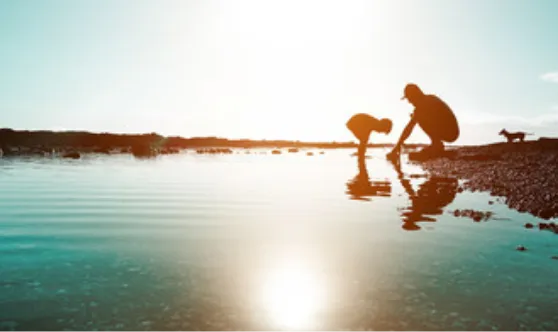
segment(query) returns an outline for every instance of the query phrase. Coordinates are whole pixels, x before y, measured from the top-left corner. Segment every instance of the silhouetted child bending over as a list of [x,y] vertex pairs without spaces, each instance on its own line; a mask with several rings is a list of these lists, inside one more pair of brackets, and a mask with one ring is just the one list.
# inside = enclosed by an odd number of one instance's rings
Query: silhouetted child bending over
[[364,157],[369,138],[372,131],[381,132],[379,133],[389,134],[391,130],[392,126],[391,120],[387,119],[383,119],[379,120],[367,114],[360,113],[351,117],[346,124],[347,128],[352,132],[359,141],[358,153],[359,157]]

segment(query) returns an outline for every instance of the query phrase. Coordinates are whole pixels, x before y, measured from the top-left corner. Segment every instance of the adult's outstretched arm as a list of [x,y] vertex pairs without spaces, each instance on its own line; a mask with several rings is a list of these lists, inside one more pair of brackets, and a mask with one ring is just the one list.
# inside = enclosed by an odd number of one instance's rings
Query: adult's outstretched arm
[[388,158],[393,157],[399,155],[400,151],[402,145],[412,132],[416,123],[416,122],[414,115],[404,129],[396,145],[388,155]]

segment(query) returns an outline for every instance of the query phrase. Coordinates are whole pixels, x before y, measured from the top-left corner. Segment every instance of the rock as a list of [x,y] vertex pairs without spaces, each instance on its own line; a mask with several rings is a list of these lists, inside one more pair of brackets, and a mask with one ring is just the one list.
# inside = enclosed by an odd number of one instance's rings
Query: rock
[[153,149],[152,149],[150,145],[136,145],[131,148],[131,150],[132,154],[136,157],[140,158],[147,157],[152,157],[156,156],[157,152]]
[[307,155],[308,156],[312,156],[315,154],[312,152],[307,152],[306,156]]
[[200,149],[196,150],[196,153],[201,154],[231,154],[234,152],[230,149],[228,148],[211,148],[209,149]]
[[551,256],[551,259],[556,260],[558,260],[558,255],[553,255],[555,256]]
[[299,149],[297,148],[290,148],[289,150],[288,148],[288,153],[295,153],[299,152]]
[[531,223],[526,223],[524,226],[525,228],[530,229],[534,227],[535,226]]
[[549,228],[547,223],[539,223],[539,225],[538,225],[540,230],[544,230]]
[[488,203],[489,205],[493,205],[494,203],[494,201],[489,201]]
[[479,222],[483,220],[487,221],[488,220],[492,217],[493,213],[489,211],[484,212],[480,211],[476,211],[471,209],[466,209],[462,210],[456,209],[453,213],[455,217],[466,217],[472,219],[476,222]]
[[552,218],[555,213],[551,208],[544,208],[540,210],[539,211],[538,216],[543,219],[548,219]]
[[518,245],[516,248],[517,251],[526,251],[527,249],[526,247],[522,245]]
[[63,158],[76,159],[80,159],[81,156],[79,152],[68,152],[62,155]]
[[324,151],[319,151],[321,152],[318,154],[322,155],[326,153]]
[[178,154],[180,152],[179,150],[175,148],[171,148],[167,147],[168,148],[164,148],[161,150],[161,154]]
[[281,154],[281,151],[279,150],[272,150],[271,153],[275,155],[277,155]]

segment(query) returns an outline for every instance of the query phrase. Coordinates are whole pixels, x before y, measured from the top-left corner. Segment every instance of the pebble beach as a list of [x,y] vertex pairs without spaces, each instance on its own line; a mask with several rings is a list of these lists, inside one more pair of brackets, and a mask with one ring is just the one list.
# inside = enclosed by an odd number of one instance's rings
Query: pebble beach
[[558,218],[558,139],[539,139],[541,140],[518,143],[500,143],[481,146],[456,147],[451,157],[429,160],[420,164],[433,175],[444,176],[454,176],[465,180],[462,189],[477,191],[488,191],[491,195],[502,197],[507,205],[511,208],[523,212],[527,212],[544,219]]

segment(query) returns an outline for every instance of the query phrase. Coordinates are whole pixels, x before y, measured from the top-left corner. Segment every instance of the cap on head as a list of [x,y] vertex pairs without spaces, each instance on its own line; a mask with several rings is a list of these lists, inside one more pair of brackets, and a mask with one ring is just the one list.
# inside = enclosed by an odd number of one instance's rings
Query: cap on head
[[407,99],[410,101],[415,100],[419,97],[423,96],[424,94],[422,90],[415,84],[411,83],[410,83],[405,86],[404,92],[404,96],[400,99]]

